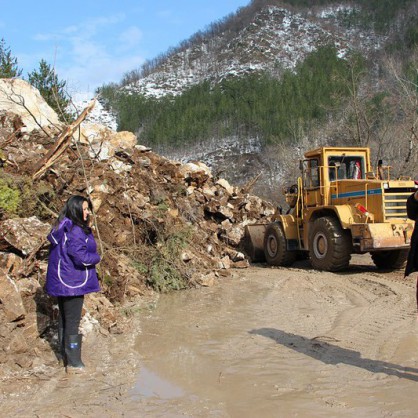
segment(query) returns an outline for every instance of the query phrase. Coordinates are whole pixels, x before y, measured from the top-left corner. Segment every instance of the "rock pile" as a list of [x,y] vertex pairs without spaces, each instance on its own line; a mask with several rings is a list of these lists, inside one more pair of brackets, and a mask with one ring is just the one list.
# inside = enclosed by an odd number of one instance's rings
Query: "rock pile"
[[[214,178],[207,166],[199,162],[183,164],[161,157],[145,146],[137,145],[135,136],[128,132],[115,132],[103,126],[86,124],[69,127],[61,124],[34,89],[20,80],[0,80],[0,362],[4,373],[38,365],[50,354],[57,310],[53,300],[43,292],[48,252],[47,234],[64,202],[73,194],[90,195],[95,212],[94,228],[102,258],[98,269],[103,293],[87,297],[84,319],[85,327],[94,326],[104,333],[121,331],[123,320],[119,310],[115,308],[139,298],[151,289],[162,292],[194,286],[207,286],[228,273],[230,268],[245,268],[249,264],[241,249],[245,224],[270,220],[275,210],[271,204],[249,194],[245,189],[232,186],[226,180]],[[15,103],[31,103],[31,111]],[[43,116],[38,118],[38,109]]]

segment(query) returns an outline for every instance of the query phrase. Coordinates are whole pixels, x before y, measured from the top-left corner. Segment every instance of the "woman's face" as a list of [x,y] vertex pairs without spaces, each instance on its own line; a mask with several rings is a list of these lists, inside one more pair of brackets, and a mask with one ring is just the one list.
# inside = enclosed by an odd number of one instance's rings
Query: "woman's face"
[[84,201],[82,205],[83,213],[83,220],[86,221],[87,221],[88,217],[90,213],[89,206],[87,201]]

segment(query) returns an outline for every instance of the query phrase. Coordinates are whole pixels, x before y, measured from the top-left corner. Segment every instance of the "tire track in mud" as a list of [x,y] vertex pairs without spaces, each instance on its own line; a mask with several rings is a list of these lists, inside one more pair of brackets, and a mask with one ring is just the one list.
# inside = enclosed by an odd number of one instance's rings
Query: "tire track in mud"
[[389,279],[387,283],[398,292],[395,298],[383,299],[383,303],[377,306],[374,311],[375,315],[374,320],[375,330],[379,327],[381,332],[376,336],[375,342],[377,349],[376,354],[380,358],[391,358],[394,354],[399,345],[393,343],[395,335],[399,342],[414,329],[416,322],[416,304],[415,287],[410,281],[407,285]]
[[[303,373],[303,368],[310,370],[309,375],[315,392],[325,405],[345,407],[343,403],[334,400],[345,393],[347,384],[351,382],[350,386],[365,388],[386,382],[391,375],[404,377],[403,367],[390,361],[398,348],[397,342],[405,338],[414,326],[416,313],[415,302],[415,284],[413,280],[400,279],[399,275],[369,272],[365,271],[360,274],[343,274],[325,273],[296,269],[290,269],[285,273],[278,274],[280,285],[275,286],[281,293],[294,295],[296,290],[292,286],[298,287],[302,296],[289,303],[283,303],[279,314],[283,316],[282,327],[290,331],[284,336],[277,335],[270,337],[291,350],[281,350],[281,360],[286,364],[295,364],[295,351],[301,366],[293,369],[294,374]],[[306,311],[307,300],[309,308],[317,320],[314,324],[302,319]],[[307,356],[320,361],[318,371]],[[322,311],[322,315],[315,315],[318,311]],[[343,378],[338,372],[343,370]],[[293,390],[298,390],[298,384]]]
[[387,280],[383,275],[377,276],[372,275],[360,278],[349,278],[345,283],[337,282],[347,295],[354,295],[354,303],[360,315],[356,318],[352,312],[343,312],[336,324],[333,333],[339,330],[338,336],[345,340],[349,337],[351,341],[347,341],[356,349],[366,355],[377,355],[381,350],[380,355],[384,354],[382,348],[387,340],[393,337],[400,329],[409,328],[413,321],[414,308],[413,304],[414,296],[411,287],[411,293],[407,291],[408,286],[394,280]]
[[[370,339],[384,340],[389,335],[405,321],[408,327],[415,319],[415,283],[411,280],[404,280],[382,273],[366,273],[361,275],[322,273],[311,271],[303,271],[294,269],[291,274],[297,276],[297,286],[303,286],[302,297],[297,301],[299,310],[301,309],[300,304],[306,301],[306,293],[315,294],[315,299],[309,303],[312,310],[321,310],[325,313],[319,322],[325,326],[324,316],[332,318],[332,327],[326,334],[343,341],[354,344],[360,349],[370,345]],[[284,306],[283,312],[285,316],[288,312],[288,306]],[[293,278],[286,278],[286,283],[292,282]],[[284,283],[284,291],[289,292]]]

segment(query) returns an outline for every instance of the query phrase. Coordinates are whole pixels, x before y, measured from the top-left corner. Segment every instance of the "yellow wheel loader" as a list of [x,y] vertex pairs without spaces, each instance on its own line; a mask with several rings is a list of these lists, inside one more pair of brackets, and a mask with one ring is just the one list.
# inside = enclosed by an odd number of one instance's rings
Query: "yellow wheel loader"
[[398,269],[404,266],[407,256],[414,223],[406,217],[406,200],[418,187],[411,178],[391,179],[390,166],[385,165],[381,159],[374,172],[370,162],[370,148],[360,148],[322,147],[305,153],[305,159],[300,162],[301,175],[296,184],[283,190],[290,209],[285,215],[278,209],[270,224],[262,224],[248,225],[245,232],[244,247],[252,261],[266,261],[270,265],[289,266],[298,258],[309,257],[313,268],[328,271],[338,271],[347,268],[353,253],[363,254],[369,252],[376,266],[382,269]]

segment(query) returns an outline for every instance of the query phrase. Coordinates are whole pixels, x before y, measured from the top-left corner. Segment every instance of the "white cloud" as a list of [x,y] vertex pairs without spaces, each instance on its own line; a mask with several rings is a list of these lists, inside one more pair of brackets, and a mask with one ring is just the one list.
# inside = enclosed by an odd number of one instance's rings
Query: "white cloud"
[[[48,45],[51,41],[55,43],[48,46],[55,49],[53,53],[56,57],[56,69],[59,77],[66,80],[70,89],[79,91],[88,89],[93,91],[98,86],[112,81],[119,82],[123,74],[140,66],[144,61],[137,50],[142,38],[142,32],[137,26],[123,27],[125,17],[123,13],[107,17],[98,17],[86,20],[66,27],[56,33],[39,33],[35,39]],[[47,57],[53,54],[43,54],[48,63]]]
[[167,9],[163,10],[161,10],[157,12],[157,16],[161,18],[167,18],[172,16],[173,14],[171,10]]
[[138,45],[142,38],[142,32],[139,28],[135,26],[131,26],[119,35],[119,40],[121,43],[121,49],[124,50],[129,49]]
[[76,33],[78,31],[78,27],[75,25],[71,25],[63,29],[63,33],[65,34],[69,34]]
[[74,63],[80,64],[94,60],[100,60],[108,56],[105,45],[96,42],[92,40],[87,39],[78,37],[73,37],[70,42],[71,46],[69,53],[72,55]]
[[35,35],[34,39],[41,41],[47,41],[51,39],[61,39],[66,38],[70,35],[77,35],[78,37],[89,38],[94,37],[100,29],[104,27],[107,28],[110,26],[123,22],[126,16],[122,13],[120,13],[109,17],[105,17],[101,16],[85,20],[86,21],[76,24],[70,25],[56,32],[48,33],[40,33]]
[[97,17],[87,20],[83,22],[79,25],[78,30],[82,33],[84,37],[90,37],[95,35],[100,28],[105,27],[106,29],[110,26],[115,25],[124,21],[126,16],[122,13],[118,13],[109,17]]
[[112,57],[104,57],[86,62],[85,61],[84,65],[72,66],[62,71],[58,74],[65,74],[64,80],[66,80],[71,93],[75,91],[78,92],[94,92],[95,89],[103,84],[120,81],[124,73],[140,66],[145,60],[139,56],[127,56],[116,60]]
[[33,40],[43,42],[51,41],[52,40],[56,40],[62,38],[62,35],[55,34],[51,33],[38,33],[33,36]]
[[161,11],[157,12],[157,16],[162,19],[171,24],[176,24],[174,25],[182,24],[183,21],[177,16],[173,12],[172,10],[167,9],[165,10],[159,10]]

